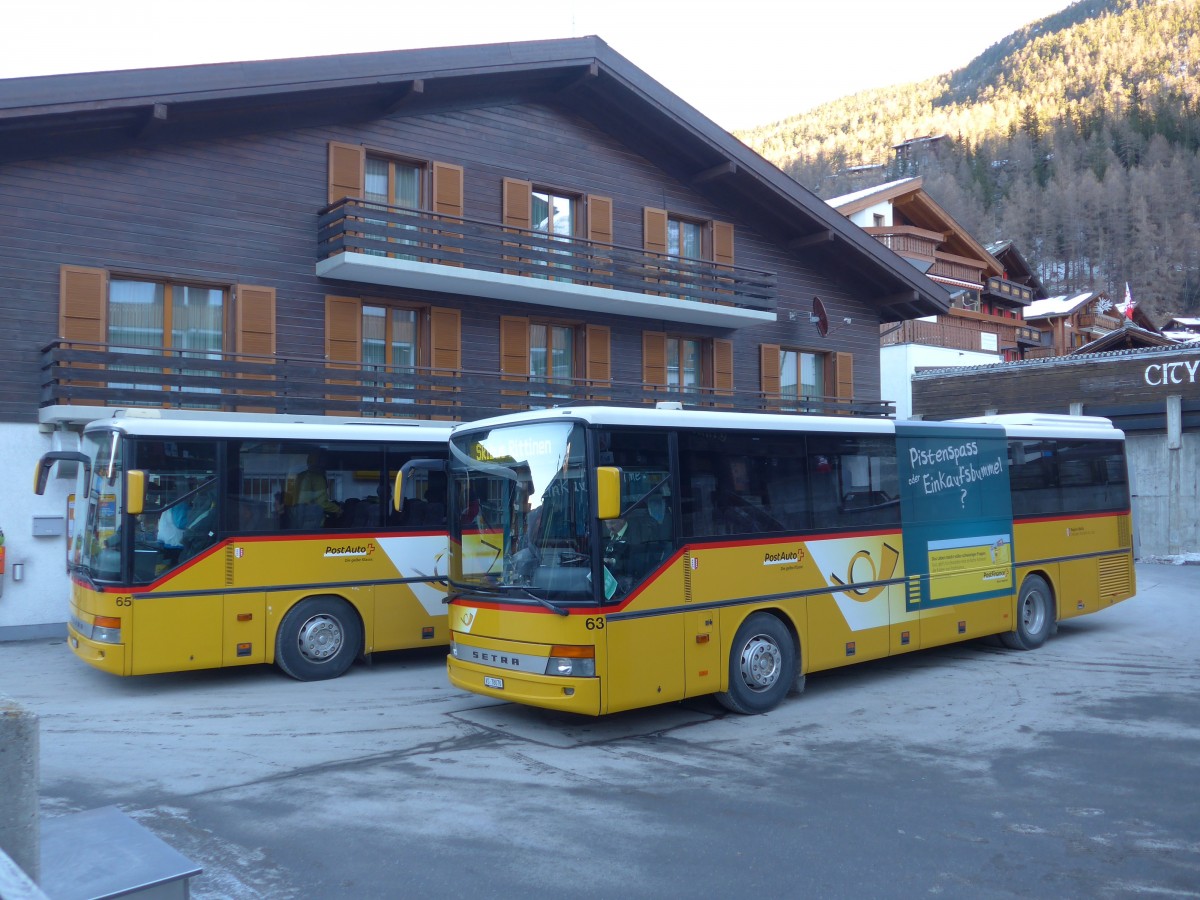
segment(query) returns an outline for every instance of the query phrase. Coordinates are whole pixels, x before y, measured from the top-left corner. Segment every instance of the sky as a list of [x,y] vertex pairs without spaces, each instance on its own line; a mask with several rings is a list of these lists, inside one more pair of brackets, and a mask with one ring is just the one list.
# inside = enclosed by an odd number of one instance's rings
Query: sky
[[985,5],[974,0],[821,0],[731,0],[729,7],[709,0],[447,0],[437,3],[365,4],[342,8],[313,0],[203,0],[197,3],[142,0],[20,0],[6,9],[0,79],[14,77],[597,35],[612,48],[728,131],[769,123],[860,90],[913,82],[964,66],[979,53],[1019,27],[1069,6],[1068,0],[1015,0]]

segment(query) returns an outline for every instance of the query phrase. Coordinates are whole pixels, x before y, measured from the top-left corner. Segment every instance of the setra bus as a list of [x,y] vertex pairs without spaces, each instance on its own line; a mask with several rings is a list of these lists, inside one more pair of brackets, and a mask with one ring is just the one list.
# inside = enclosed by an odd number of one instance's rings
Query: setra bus
[[468,691],[541,707],[598,715],[712,693],[733,712],[770,711],[811,672],[993,634],[1013,649],[1035,649],[1054,633],[1060,620],[1103,609],[1135,594],[1130,505],[1123,434],[1103,418],[1020,414],[944,423],[698,411],[581,407],[514,414],[455,427],[450,443],[450,681]]
[[79,451],[54,451],[42,456],[35,479],[35,490],[42,494],[50,468],[62,460],[78,463],[72,532],[68,541],[68,569],[72,582],[67,642],[79,658],[111,674],[136,675],[272,662],[299,681],[339,677],[356,658],[376,652],[447,643],[445,588],[437,569],[446,555],[445,475],[424,473],[408,479],[403,516],[394,512],[390,495],[397,473],[408,462],[445,461],[450,425],[426,423],[283,423],[276,421],[157,418],[131,413],[85,426]]

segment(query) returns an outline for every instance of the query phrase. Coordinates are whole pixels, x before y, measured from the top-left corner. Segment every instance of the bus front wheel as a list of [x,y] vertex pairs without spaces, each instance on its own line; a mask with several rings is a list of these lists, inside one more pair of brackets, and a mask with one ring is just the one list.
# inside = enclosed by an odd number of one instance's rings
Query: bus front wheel
[[728,710],[742,714],[754,714],[766,712],[776,707],[795,685],[798,666],[796,646],[789,629],[776,616],[760,611],[748,617],[738,629],[730,649],[729,664],[729,691],[715,694],[718,702]]
[[338,677],[346,671],[362,649],[362,633],[356,616],[347,602],[331,597],[311,597],[299,602],[284,616],[277,634],[275,659],[279,668],[289,676],[302,681],[324,680]]
[[1002,641],[1009,649],[1032,650],[1042,646],[1055,629],[1055,606],[1049,585],[1040,575],[1028,575],[1022,584],[1016,607],[1016,630],[999,635]]

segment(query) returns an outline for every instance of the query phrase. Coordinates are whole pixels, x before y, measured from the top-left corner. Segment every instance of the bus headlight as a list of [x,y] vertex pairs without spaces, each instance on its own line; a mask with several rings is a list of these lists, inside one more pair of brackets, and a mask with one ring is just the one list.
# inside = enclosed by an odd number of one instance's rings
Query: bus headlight
[[554,676],[573,677],[595,677],[595,647],[587,646],[553,645],[547,662],[545,674]]
[[121,642],[121,621],[120,617],[96,616],[90,637],[93,641],[117,644]]

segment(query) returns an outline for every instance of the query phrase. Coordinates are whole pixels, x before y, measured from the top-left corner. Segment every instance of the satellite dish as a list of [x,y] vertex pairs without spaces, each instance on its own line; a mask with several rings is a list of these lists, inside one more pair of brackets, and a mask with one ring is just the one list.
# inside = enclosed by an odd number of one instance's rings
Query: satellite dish
[[810,317],[810,321],[816,328],[821,337],[827,336],[829,326],[827,313],[823,303],[819,297],[814,297],[812,304],[812,313]]

